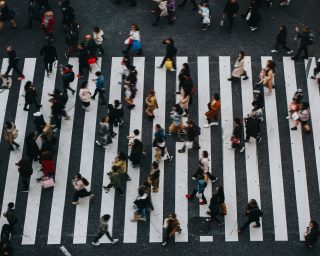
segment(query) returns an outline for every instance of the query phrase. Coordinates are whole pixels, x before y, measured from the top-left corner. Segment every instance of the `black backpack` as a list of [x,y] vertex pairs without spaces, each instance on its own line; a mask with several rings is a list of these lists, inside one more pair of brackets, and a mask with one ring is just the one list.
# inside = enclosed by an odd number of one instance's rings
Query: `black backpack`
[[85,186],[88,186],[89,184],[88,180],[85,178],[83,176],[81,180],[83,181],[83,182]]
[[196,135],[196,136],[200,136],[201,134],[201,128],[199,126],[195,125],[194,126],[195,131]]

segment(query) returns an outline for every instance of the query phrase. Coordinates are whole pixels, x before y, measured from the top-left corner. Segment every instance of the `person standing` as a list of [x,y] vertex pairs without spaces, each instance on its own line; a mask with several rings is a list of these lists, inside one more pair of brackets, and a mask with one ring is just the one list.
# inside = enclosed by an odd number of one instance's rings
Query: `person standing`
[[107,108],[108,108],[109,125],[109,131],[112,138],[113,138],[118,134],[116,133],[115,133],[113,129],[116,117],[116,111],[113,105],[112,104],[108,104]]
[[109,148],[111,147],[107,145],[112,143],[112,141],[110,133],[109,124],[109,120],[108,116],[105,116],[101,118],[100,125],[99,138],[100,139],[96,140],[96,144],[105,148]]
[[242,140],[243,133],[242,128],[243,128],[241,122],[239,118],[234,118],[233,125],[233,133],[230,139],[231,143],[231,147],[228,148],[231,149],[239,148],[241,153],[245,150],[245,146],[243,145]]
[[70,90],[72,93],[73,95],[75,92],[75,90],[70,87],[70,83],[74,81],[75,75],[75,74],[72,69],[74,67],[70,64],[67,64],[66,67],[60,67],[60,69],[62,77],[63,87],[64,93],[66,96],[68,95],[67,90]]
[[90,185],[89,184],[89,183],[79,172],[72,181],[73,186],[76,191],[73,197],[72,204],[76,205],[79,204],[79,198],[90,196],[90,198],[91,198],[95,195],[90,192],[92,191],[87,191],[86,186]]
[[239,51],[238,53],[238,57],[234,65],[234,69],[233,69],[231,78],[228,79],[228,81],[232,81],[236,79],[237,78],[241,78],[241,76],[244,76],[243,80],[247,80],[248,78],[247,73],[244,69],[244,59],[245,55],[243,51]]
[[9,225],[11,232],[12,234],[14,230],[14,227],[18,221],[18,219],[16,215],[14,207],[15,207],[15,204],[13,202],[9,202],[8,205],[7,211],[4,213],[3,214],[4,217],[6,217],[9,224]]
[[200,149],[200,147],[198,143],[197,144],[196,139],[200,134],[199,135],[199,130],[200,128],[195,125],[193,121],[189,120],[187,122],[188,125],[187,130],[187,141],[182,148],[177,151],[180,153],[184,153],[186,149],[186,148],[190,149],[192,148],[196,150]]
[[27,108],[28,105],[32,105],[35,104],[37,108],[41,108],[43,106],[37,102],[37,98],[38,94],[37,93],[36,88],[32,83],[31,81],[27,81],[24,87],[25,95],[25,102],[23,110],[25,111],[29,111],[30,109]]
[[164,17],[168,15],[167,4],[167,0],[153,0],[158,4],[154,11],[152,12],[156,15],[156,19],[154,23],[152,23],[152,26],[159,26],[160,17]]
[[112,187],[117,191],[119,195],[123,195],[124,193],[120,186],[120,179],[119,175],[118,168],[117,166],[112,166],[112,168],[111,172],[107,173],[108,177],[109,175],[110,182],[107,186],[103,186],[104,190],[105,188],[105,193],[108,193]]
[[133,168],[135,168],[140,167],[141,161],[141,156],[143,153],[143,143],[137,138],[133,140],[133,145],[132,143],[131,151],[129,159],[132,163]]
[[84,49],[88,52],[88,58],[92,58],[96,57],[97,53],[97,45],[94,40],[90,34],[87,34],[85,37],[85,42],[84,40],[83,45]]
[[275,64],[272,60],[268,60],[266,64],[266,67],[262,69],[259,76],[260,80],[258,83],[256,83],[257,86],[261,85],[261,84],[268,89],[268,96],[272,95],[272,88],[275,88],[274,83]]
[[209,210],[211,211],[207,212],[210,216],[210,218],[207,218],[206,221],[209,222],[217,221],[220,227],[221,226],[223,225],[223,221],[220,220],[216,217],[219,215],[220,211],[219,207],[220,203],[220,198],[218,193],[214,193],[211,199],[210,198]]
[[145,112],[147,114],[147,118],[151,121],[155,118],[154,113],[155,109],[158,109],[158,105],[156,95],[154,90],[151,90],[145,100],[146,107]]
[[88,108],[90,106],[91,94],[91,93],[88,88],[88,83],[87,81],[83,81],[80,87],[79,93],[79,97],[81,101],[82,105],[81,104],[82,109],[88,112],[89,111]]
[[105,92],[104,83],[104,77],[100,71],[98,71],[94,74],[98,77],[96,79],[92,79],[92,81],[95,81],[96,87],[94,94],[91,97],[92,100],[95,100],[95,96],[99,93],[99,98],[101,99],[102,103],[101,105],[105,105],[107,104],[105,99],[104,96]]
[[4,22],[9,21],[11,25],[12,28],[16,28],[17,26],[15,20],[14,22],[15,12],[14,10],[9,8],[5,1],[0,1],[0,32],[4,31],[3,30],[4,24]]
[[108,221],[110,220],[111,216],[107,214],[104,214],[100,219],[100,221],[98,229],[98,233],[94,240],[91,244],[95,246],[96,246],[100,245],[99,240],[103,235],[106,235],[111,242],[113,244],[117,243],[120,240],[112,238],[108,230]]
[[137,208],[137,209],[134,214],[134,218],[130,221],[134,222],[141,221],[146,221],[146,209],[148,201],[148,194],[145,190],[145,186],[140,186],[138,189],[138,195],[135,201],[134,202],[134,207]]
[[[208,110],[205,114],[206,118],[207,118],[208,124],[206,124],[205,123],[204,128],[208,128],[212,126],[213,125],[219,125],[218,118],[218,117],[220,110],[220,95],[217,93],[215,93],[212,99],[208,104]],[[213,123],[212,121],[213,119]]]
[[179,104],[175,104],[172,108],[171,112],[170,113],[170,117],[172,121],[168,128],[167,136],[168,135],[173,135],[171,134],[177,132],[180,139],[180,133],[183,133],[184,129],[184,126],[182,120],[183,111],[180,106]]
[[172,240],[175,235],[176,232],[182,233],[182,229],[180,228],[180,224],[175,213],[171,213],[164,221],[164,223],[163,227],[165,231],[165,238],[163,244],[162,242],[162,246],[166,246],[169,241]]
[[93,38],[99,52],[99,53],[103,55],[104,53],[105,52],[103,47],[102,44],[104,40],[104,33],[102,29],[97,26],[96,25],[93,29]]
[[223,14],[224,18],[226,16],[228,18],[229,24],[228,28],[228,32],[231,33],[232,27],[233,27],[234,17],[236,17],[239,10],[239,5],[237,1],[238,0],[227,0],[227,1],[224,8]]
[[244,141],[245,142],[249,142],[251,137],[255,138],[258,144],[260,143],[262,139],[260,136],[260,120],[254,115],[249,115],[244,119],[246,130],[246,137]]
[[197,193],[202,196],[201,197],[202,201],[199,201],[199,205],[202,205],[207,204],[207,201],[204,194],[205,189],[207,185],[207,181],[206,183],[204,176],[202,174],[198,174],[200,175],[197,175],[197,184],[195,188],[193,190],[191,194],[187,194],[185,195],[188,200],[192,200],[196,195]]
[[33,173],[32,162],[24,158],[23,158],[16,164],[18,167],[19,175],[21,179],[22,185],[22,192],[29,192],[29,186],[30,178]]
[[137,24],[132,24],[131,27],[129,36],[125,41],[125,43],[127,46],[126,50],[122,50],[124,54],[128,54],[131,48],[133,50],[138,50],[137,55],[141,55],[143,54],[141,44],[140,30]]
[[9,64],[5,73],[4,76],[7,77],[11,70],[12,69],[16,72],[17,72],[19,76],[18,79],[21,80],[25,79],[25,77],[22,72],[21,72],[17,66],[20,60],[12,46],[8,46],[6,49],[7,54],[9,59]]
[[85,48],[84,44],[82,43],[80,43],[78,47],[78,51],[79,65],[79,72],[77,76],[79,78],[85,77],[84,76],[84,69],[91,71],[90,65],[88,63],[88,59],[89,57],[88,52]]
[[47,76],[49,76],[52,72],[53,67],[53,63],[57,60],[58,60],[57,51],[56,53],[56,48],[52,45],[50,41],[48,41],[48,43],[42,47],[40,51],[40,55],[44,57],[43,62],[44,60],[45,68],[46,72],[47,70]]
[[260,217],[264,216],[263,215],[263,212],[259,209],[257,201],[255,199],[251,199],[248,204],[245,213],[246,218],[247,216],[247,220],[242,227],[238,229],[238,233],[241,233],[247,229],[252,222],[253,222],[257,223],[252,227],[255,228],[259,228],[260,226]]
[[31,165],[33,161],[37,161],[40,160],[40,150],[36,142],[36,138],[39,137],[32,132],[26,137],[25,141],[26,149],[26,155],[27,155],[29,160],[31,163]]
[[310,248],[314,246],[314,244],[318,241],[318,237],[320,234],[319,227],[316,221],[312,220],[309,222],[309,226],[307,228],[306,232],[304,234],[305,242],[305,246]]
[[15,145],[17,150],[20,146],[20,145],[14,141],[18,136],[18,131],[14,123],[10,121],[8,121],[5,123],[4,132],[4,137],[7,142],[9,145],[9,150],[11,151],[15,150],[14,149],[13,145]]
[[311,33],[309,27],[306,27],[304,28],[302,33],[300,33],[300,31],[298,27],[296,27],[295,30],[297,34],[296,39],[300,38],[300,45],[297,52],[294,57],[290,58],[293,60],[298,60],[302,51],[304,52],[304,56],[303,57],[304,59],[308,59],[308,46],[313,44],[313,38]]
[[292,54],[293,52],[293,50],[287,47],[287,33],[286,26],[282,24],[281,23],[279,30],[279,31],[276,38],[275,48],[272,51],[271,49],[271,53],[275,53],[279,51],[278,50],[279,45],[281,45],[284,50],[285,50],[287,54]]
[[148,176],[148,180],[152,187],[152,192],[157,193],[159,189],[159,185],[160,173],[159,164],[155,161],[153,161],[151,167],[151,169]]
[[49,11],[45,12],[42,18],[41,25],[42,30],[44,31],[45,39],[48,40],[52,40],[53,38],[53,33],[55,21],[55,19],[52,11]]
[[177,49],[174,45],[174,40],[171,38],[167,38],[169,39],[162,40],[162,44],[166,45],[166,52],[165,56],[162,61],[159,67],[157,68],[163,68],[164,65],[167,59],[170,59],[172,62],[172,67],[174,68],[169,71],[175,71],[176,69],[176,65],[174,59],[175,58],[177,53]]

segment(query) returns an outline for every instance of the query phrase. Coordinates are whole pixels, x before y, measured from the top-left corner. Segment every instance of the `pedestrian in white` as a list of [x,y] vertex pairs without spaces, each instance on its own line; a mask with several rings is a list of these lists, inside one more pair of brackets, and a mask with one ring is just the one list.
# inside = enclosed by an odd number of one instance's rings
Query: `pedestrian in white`
[[199,12],[198,12],[202,17],[202,26],[201,30],[206,31],[210,25],[211,24],[211,20],[210,11],[208,7],[208,2],[205,2],[201,5],[199,5]]
[[96,42],[97,48],[102,56],[104,53],[104,49],[102,45],[102,44],[104,40],[104,32],[97,26],[96,25],[93,29],[93,37],[95,44]]
[[88,88],[88,83],[87,81],[83,81],[80,87],[81,88],[79,92],[79,96],[82,104],[82,108],[86,111],[90,111],[88,109],[89,105],[90,107],[91,93]]

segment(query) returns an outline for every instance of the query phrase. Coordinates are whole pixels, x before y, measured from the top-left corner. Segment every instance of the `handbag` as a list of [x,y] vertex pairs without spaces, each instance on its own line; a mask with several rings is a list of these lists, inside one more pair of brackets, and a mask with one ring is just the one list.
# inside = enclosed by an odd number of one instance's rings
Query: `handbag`
[[292,117],[292,119],[296,121],[297,120],[299,119],[299,115],[298,112],[294,112],[291,117]]
[[131,48],[133,49],[131,50],[140,50],[142,48],[139,40],[133,40]]
[[169,71],[173,69],[173,63],[171,59],[166,59],[164,66],[165,66],[166,70],[170,70]]
[[227,215],[226,203],[225,205],[225,203],[221,203],[220,205],[219,203],[219,207],[220,215]]
[[14,138],[15,140],[18,136],[19,129],[18,131],[15,127],[12,131],[13,140]]
[[132,45],[132,41],[133,43],[132,37],[131,39],[130,37],[126,39],[124,43],[128,45]]
[[222,27],[224,26],[224,18],[221,18],[220,23],[219,21],[219,26]]
[[97,58],[95,57],[90,57],[92,58],[88,58],[87,62],[89,65],[97,63]]
[[43,188],[49,188],[54,186],[55,184],[55,183],[53,179],[54,178],[44,177],[43,177],[41,181],[40,181]]

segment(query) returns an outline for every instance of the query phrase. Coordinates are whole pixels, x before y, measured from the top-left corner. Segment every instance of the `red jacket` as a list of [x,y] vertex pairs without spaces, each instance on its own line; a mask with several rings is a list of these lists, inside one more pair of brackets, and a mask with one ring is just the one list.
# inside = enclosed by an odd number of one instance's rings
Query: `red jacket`
[[51,19],[46,19],[45,15],[42,16],[42,20],[41,22],[42,28],[43,28],[45,33],[53,33],[53,29],[54,27],[55,21],[54,17],[49,18]]
[[46,176],[53,175],[55,171],[55,165],[53,161],[54,160],[43,160],[41,161],[42,169],[44,176]]

